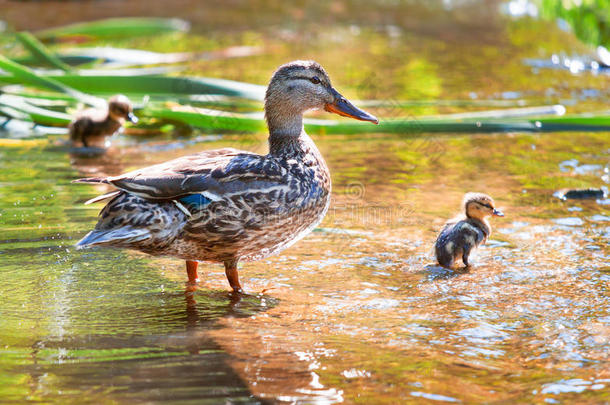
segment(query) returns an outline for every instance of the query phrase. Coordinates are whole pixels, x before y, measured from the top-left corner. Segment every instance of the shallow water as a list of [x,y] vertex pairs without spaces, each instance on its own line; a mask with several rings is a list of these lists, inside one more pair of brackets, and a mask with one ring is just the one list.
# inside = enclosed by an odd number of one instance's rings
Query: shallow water
[[[230,295],[221,265],[201,266],[202,289],[186,294],[184,263],[170,258],[154,258],[134,252],[105,249],[77,251],[72,245],[94,225],[100,205],[85,206],[81,203],[107,189],[69,183],[77,177],[119,173],[208,148],[230,146],[265,152],[265,135],[200,134],[188,139],[119,137],[108,155],[93,157],[72,156],[57,135],[37,136],[33,142],[0,148],[0,399],[9,402],[125,402],[236,403],[294,402],[313,403],[602,403],[610,401],[610,295],[610,209],[607,200],[561,201],[552,194],[560,188],[609,186],[610,148],[608,133],[565,133],[540,134],[442,135],[419,134],[316,136],[315,140],[332,170],[334,201],[321,227],[289,250],[263,261],[243,264],[240,272],[248,297]],[[493,16],[478,27],[462,23],[471,5],[442,14],[431,28],[406,24],[397,28],[401,34],[362,27],[361,53],[347,48],[350,59],[336,60],[332,55],[354,31],[344,23],[315,35],[306,28],[298,32],[297,49],[265,36],[270,54],[230,63],[225,75],[263,84],[273,67],[309,45],[312,49],[302,57],[314,57],[326,65],[338,88],[354,98],[463,98],[474,92],[479,99],[517,97],[527,103],[567,101],[573,110],[600,108],[607,96],[579,99],[586,89],[608,87],[608,78],[557,71],[537,75],[519,58],[549,56],[552,52],[570,51],[575,38],[536,20],[509,20],[491,6],[478,11]],[[473,270],[453,272],[434,266],[432,247],[438,228],[457,211],[464,192],[476,190],[491,194],[507,216],[493,221],[492,239],[476,253]],[[453,112],[469,108],[432,106],[417,107],[415,113]],[[549,30],[536,47],[520,40],[543,27]],[[360,71],[375,72],[379,84],[362,86]],[[452,44],[455,29],[468,45]],[[315,44],[319,38],[333,39],[326,49]],[[392,109],[376,111],[382,116],[400,113]],[[510,61],[496,49],[503,42]],[[220,61],[208,67],[214,72],[224,68]],[[354,60],[346,71],[338,68],[347,60]],[[204,66],[193,66],[199,74],[207,74]],[[411,77],[397,84],[392,77]],[[465,49],[475,52],[466,61]]]

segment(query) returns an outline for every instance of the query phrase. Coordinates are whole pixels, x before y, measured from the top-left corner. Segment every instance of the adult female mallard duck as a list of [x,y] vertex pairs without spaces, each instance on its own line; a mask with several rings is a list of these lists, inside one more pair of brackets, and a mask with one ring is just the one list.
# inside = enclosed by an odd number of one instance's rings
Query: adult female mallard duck
[[447,268],[453,268],[457,260],[461,258],[465,266],[469,267],[469,256],[472,250],[481,244],[486,242],[491,233],[491,227],[486,218],[490,216],[505,216],[502,212],[495,208],[495,202],[490,196],[480,193],[466,193],[462,203],[464,214],[448,221],[444,226],[439,235],[435,244],[435,251],[437,259],[440,265]]
[[136,124],[138,120],[133,113],[132,105],[127,97],[123,95],[117,95],[112,97],[108,101],[108,111],[102,111],[91,109],[83,111],[70,123],[69,128],[70,138],[74,146],[81,147],[91,147],[106,148],[106,139],[120,130],[126,120]]
[[77,243],[78,247],[101,245],[131,248],[155,255],[168,255],[185,259],[189,283],[196,285],[198,260],[224,263],[227,278],[234,291],[241,291],[237,268],[239,260],[258,260],[287,248],[307,234],[322,220],[329,206],[331,186],[330,173],[320,153],[303,128],[303,113],[311,109],[323,108],[328,111],[360,120],[378,123],[377,118],[351,104],[332,87],[328,75],[320,65],[311,61],[295,61],[279,67],[272,77],[265,95],[265,116],[269,131],[269,153],[265,155],[231,149],[205,151],[114,177],[80,179],[75,182],[112,184],[119,190],[89,201],[112,198],[102,210],[96,228]]

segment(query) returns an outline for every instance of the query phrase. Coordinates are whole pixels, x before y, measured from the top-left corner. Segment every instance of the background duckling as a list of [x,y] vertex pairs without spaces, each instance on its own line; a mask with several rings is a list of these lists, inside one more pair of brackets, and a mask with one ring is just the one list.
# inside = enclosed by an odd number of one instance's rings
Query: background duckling
[[74,147],[91,147],[106,148],[106,138],[111,136],[120,130],[126,119],[133,123],[137,123],[138,119],[133,113],[133,108],[128,98],[123,95],[116,95],[109,99],[107,112],[93,109],[86,110],[78,114],[74,121],[69,124],[70,139]]
[[439,235],[435,244],[435,250],[437,259],[440,265],[447,268],[453,268],[457,260],[461,257],[465,267],[469,266],[468,258],[472,249],[485,242],[491,233],[491,228],[486,218],[489,216],[505,216],[502,212],[496,209],[494,201],[490,196],[480,193],[467,193],[464,197],[462,205],[463,205],[464,213],[449,221],[445,224]]

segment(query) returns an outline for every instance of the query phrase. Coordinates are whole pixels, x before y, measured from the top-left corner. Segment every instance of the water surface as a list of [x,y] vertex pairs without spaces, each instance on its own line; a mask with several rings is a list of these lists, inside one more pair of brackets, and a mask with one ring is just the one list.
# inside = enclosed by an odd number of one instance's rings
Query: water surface
[[[610,345],[610,214],[608,200],[561,201],[551,195],[560,188],[609,186],[610,144],[608,133],[488,134],[490,135],[411,133],[314,137],[331,169],[333,181],[332,207],[320,228],[284,253],[260,262],[242,264],[240,272],[248,297],[230,295],[221,265],[201,265],[202,288],[194,293],[185,292],[184,263],[170,258],[154,258],[135,252],[106,249],[76,251],[72,245],[93,226],[101,205],[85,206],[81,204],[106,188],[69,184],[80,176],[114,174],[206,149],[229,146],[265,152],[265,134],[194,134],[188,138],[120,136],[107,156],[85,157],[70,154],[57,135],[32,137],[32,142],[0,148],[0,399],[9,402],[90,402],[263,403],[269,402],[338,403],[603,403],[610,401],[608,357]],[[135,45],[153,49],[176,43],[194,46],[208,37],[210,47],[252,42],[266,46],[264,56],[189,66],[193,72],[264,83],[275,66],[295,57],[316,59],[326,66],[335,84],[351,98],[431,100],[497,100],[538,105],[565,102],[571,112],[605,107],[608,95],[589,91],[609,87],[608,77],[558,71],[534,71],[522,59],[588,49],[569,34],[544,21],[507,18],[496,3],[468,2],[460,8],[427,10],[424,6],[399,7],[393,24],[383,24],[381,14],[363,15],[348,3],[333,13],[305,9],[321,18],[289,29],[276,20],[269,28],[251,27],[238,35],[220,27],[199,26],[194,35],[134,40]],[[456,214],[465,191],[489,192],[507,216],[493,221],[494,232],[488,244],[477,251],[474,269],[462,273],[435,267],[432,253],[433,239],[444,221]],[[433,102],[408,109],[390,108],[375,110],[381,117],[403,115],[416,126],[416,115],[486,108],[462,103],[449,105]],[[427,16],[432,20],[427,27],[415,20]],[[474,9],[486,18],[467,17]],[[544,29],[547,36],[533,36]]]

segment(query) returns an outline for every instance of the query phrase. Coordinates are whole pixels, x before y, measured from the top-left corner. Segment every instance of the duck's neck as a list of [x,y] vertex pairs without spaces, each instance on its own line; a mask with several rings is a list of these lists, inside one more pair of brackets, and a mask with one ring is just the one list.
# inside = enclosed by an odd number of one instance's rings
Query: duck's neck
[[314,156],[322,161],[322,158],[312,139],[303,130],[300,135],[295,137],[277,136],[270,135],[269,140],[269,153],[271,156],[287,158],[303,159],[308,156]]
[[120,119],[115,118],[112,114],[108,113],[102,123],[107,126],[110,127],[114,126],[119,125],[119,126],[123,124],[122,120]]
[[304,131],[303,124],[303,116],[301,111],[289,109],[289,105],[272,105],[268,102],[265,107],[265,116],[269,131],[269,154],[276,156],[295,156],[311,153],[312,146],[315,151],[315,146],[311,140]]
[[491,235],[491,227],[489,222],[488,222],[487,218],[483,218],[473,217],[467,215],[467,218],[476,223],[480,229],[484,232],[485,236],[488,237]]

